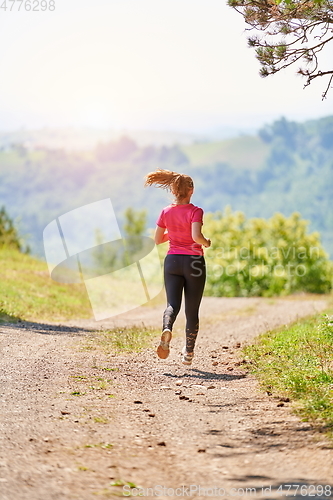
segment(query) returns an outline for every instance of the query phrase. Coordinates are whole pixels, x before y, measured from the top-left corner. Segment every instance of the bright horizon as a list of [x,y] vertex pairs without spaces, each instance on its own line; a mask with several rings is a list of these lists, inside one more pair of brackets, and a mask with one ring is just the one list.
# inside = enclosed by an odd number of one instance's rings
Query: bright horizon
[[297,66],[264,79],[259,76],[259,64],[252,49],[247,48],[244,19],[221,0],[159,0],[96,0],[93,4],[85,0],[72,0],[69,6],[64,0],[55,0],[56,11],[52,12],[18,12],[16,2],[12,11],[0,11],[0,60],[2,72],[0,87],[0,131],[6,131],[24,128],[60,127],[87,127],[122,129],[171,130],[194,133],[208,133],[224,127],[239,129],[255,129],[280,117],[301,121],[333,114],[333,89],[324,102],[320,98],[327,82],[319,79],[303,90],[305,80],[296,75]]

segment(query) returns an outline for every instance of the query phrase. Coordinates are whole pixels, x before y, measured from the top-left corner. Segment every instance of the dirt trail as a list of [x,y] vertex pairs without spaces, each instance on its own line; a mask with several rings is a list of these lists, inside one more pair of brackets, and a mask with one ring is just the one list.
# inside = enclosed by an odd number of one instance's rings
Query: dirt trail
[[33,323],[7,324],[0,327],[1,355],[0,476],[0,500],[28,500],[89,499],[119,497],[128,492],[127,487],[111,485],[117,480],[130,481],[146,490],[132,490],[133,497],[143,493],[147,498],[194,497],[225,498],[283,498],[287,496],[288,484],[299,485],[289,492],[293,498],[329,498],[329,486],[324,492],[312,485],[333,485],[333,449],[327,440],[291,413],[290,403],[283,403],[260,392],[254,378],[237,363],[239,350],[236,343],[249,343],[258,333],[326,308],[325,298],[304,296],[284,299],[246,299],[204,298],[201,310],[201,328],[194,361],[190,369],[180,363],[178,354],[183,344],[183,319],[178,319],[169,359],[158,360],[152,347],[136,355],[107,356],[98,351],[88,351],[79,349],[93,333],[88,329],[141,322],[159,327],[163,306],[145,307],[114,319],[98,323],[87,320],[58,325]]

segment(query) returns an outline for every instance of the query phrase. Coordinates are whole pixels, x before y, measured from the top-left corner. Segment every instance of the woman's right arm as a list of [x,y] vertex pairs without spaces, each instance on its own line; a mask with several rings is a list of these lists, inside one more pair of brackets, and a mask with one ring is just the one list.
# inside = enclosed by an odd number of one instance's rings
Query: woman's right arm
[[201,232],[202,224],[201,222],[193,222],[192,225],[192,239],[198,244],[205,246],[206,248],[210,247],[211,243],[211,240],[206,238],[205,237]]
[[155,235],[154,240],[155,238],[155,243],[158,245],[162,243],[167,242],[169,239],[168,233],[166,229],[159,226],[156,226]]

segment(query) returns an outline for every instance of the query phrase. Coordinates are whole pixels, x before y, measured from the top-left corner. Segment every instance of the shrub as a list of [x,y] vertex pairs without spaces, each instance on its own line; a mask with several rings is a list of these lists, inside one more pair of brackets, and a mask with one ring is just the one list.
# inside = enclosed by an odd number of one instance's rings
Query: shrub
[[288,218],[278,212],[268,220],[260,218],[247,219],[242,212],[232,212],[229,207],[223,212],[218,212],[206,215],[204,231],[212,240],[212,247],[206,252],[207,276],[206,295],[219,296],[267,296],[289,294],[296,292],[327,293],[332,287],[333,266],[323,248],[318,233],[308,233],[308,221],[301,219],[300,213],[294,213]]
[[[13,220],[11,219],[4,206],[2,206],[0,210],[0,247],[11,247],[16,249],[20,251],[23,251],[21,239],[16,228],[15,228]],[[29,253],[29,248],[27,248],[25,253]]]

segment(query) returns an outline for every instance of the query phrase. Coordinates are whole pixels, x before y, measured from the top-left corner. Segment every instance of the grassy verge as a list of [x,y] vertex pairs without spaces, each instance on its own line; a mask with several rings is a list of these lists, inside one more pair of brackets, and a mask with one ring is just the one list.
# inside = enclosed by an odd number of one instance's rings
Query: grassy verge
[[110,330],[104,330],[97,332],[92,336],[87,339],[82,348],[85,350],[102,350],[105,354],[116,353],[127,353],[136,352],[150,346],[152,339],[159,335],[160,331],[155,328],[147,327],[143,324],[142,326],[117,327]]
[[255,344],[245,348],[244,353],[251,366],[251,371],[256,374],[263,388],[274,396],[287,397],[294,402],[294,408],[301,417],[329,433],[333,437],[333,320],[332,316],[333,310],[329,310],[324,314],[317,315],[297,322],[289,327],[268,332],[260,336]]
[[43,321],[58,321],[75,318],[88,318],[92,316],[92,311],[84,283],[70,285],[57,283],[50,279],[46,263],[12,249],[0,248],[0,321],[34,320]]

